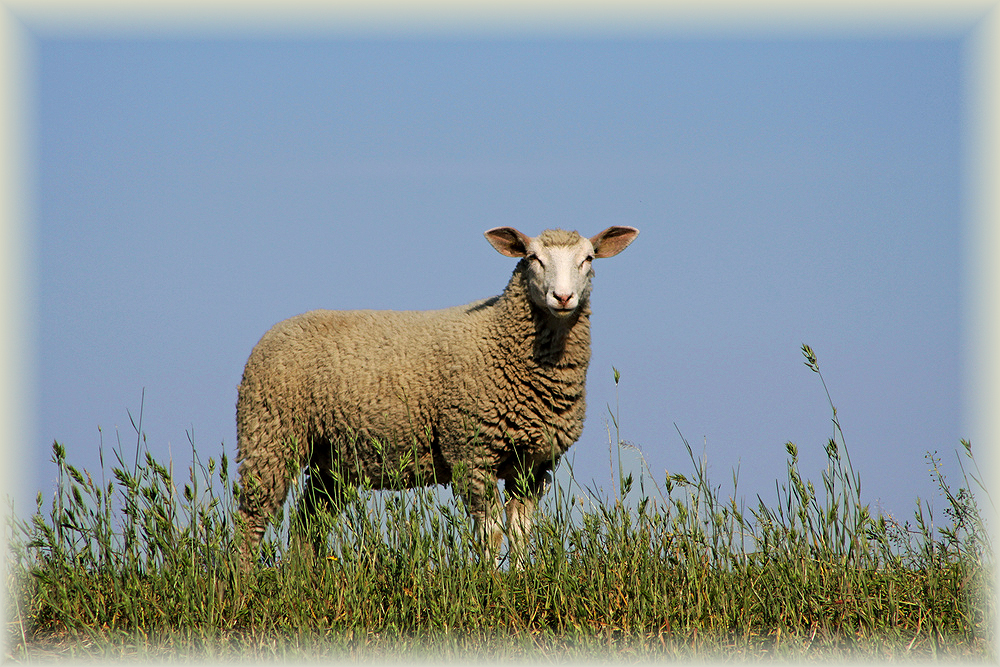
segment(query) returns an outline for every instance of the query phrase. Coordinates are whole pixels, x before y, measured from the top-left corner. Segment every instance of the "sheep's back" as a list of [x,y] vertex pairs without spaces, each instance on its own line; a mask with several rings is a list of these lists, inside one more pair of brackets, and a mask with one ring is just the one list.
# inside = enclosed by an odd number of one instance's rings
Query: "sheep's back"
[[311,311],[280,322],[264,335],[249,357],[240,391],[239,412],[261,409],[275,413],[271,423],[280,422],[280,436],[295,436],[299,441],[337,439],[357,435],[367,439],[375,436],[390,445],[411,446],[415,440],[429,447],[441,403],[450,404],[461,391],[452,388],[457,378],[470,371],[481,337],[476,331],[483,301],[469,305],[434,311]]

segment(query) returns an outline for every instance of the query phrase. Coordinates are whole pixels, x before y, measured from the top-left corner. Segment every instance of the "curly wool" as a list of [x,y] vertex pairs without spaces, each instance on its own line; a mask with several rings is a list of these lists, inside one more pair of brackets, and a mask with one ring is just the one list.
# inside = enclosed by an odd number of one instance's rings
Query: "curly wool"
[[[253,543],[260,541],[268,517],[282,505],[291,481],[289,474],[307,466],[339,471],[346,483],[370,482],[375,489],[389,486],[388,466],[401,471],[401,485],[451,482],[457,470],[466,469],[475,483],[464,494],[471,511],[481,513],[497,479],[505,479],[508,490],[518,474],[544,472],[581,436],[585,411],[585,380],[590,357],[590,306],[585,294],[578,312],[563,321],[556,321],[529,299],[527,262],[521,259],[501,296],[438,311],[312,311],[278,323],[262,337],[246,364],[237,402],[238,458],[243,486],[240,503]],[[570,245],[579,241],[579,234],[557,230],[543,233],[539,239],[550,245]]]

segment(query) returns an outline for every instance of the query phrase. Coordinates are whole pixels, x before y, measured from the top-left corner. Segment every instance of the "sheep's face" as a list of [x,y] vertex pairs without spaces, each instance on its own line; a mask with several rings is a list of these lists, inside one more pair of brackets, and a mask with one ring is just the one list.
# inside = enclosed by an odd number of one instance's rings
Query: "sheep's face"
[[529,290],[532,300],[539,306],[546,309],[556,318],[563,318],[571,316],[587,298],[591,288],[590,280],[593,273],[591,263],[594,257],[592,244],[586,238],[578,237],[577,243],[570,245],[546,246],[538,239],[532,239],[526,254]]
[[533,302],[559,319],[571,317],[586,302],[591,288],[591,278],[594,274],[591,264],[594,258],[609,257],[618,254],[638,235],[638,230],[630,227],[611,227],[590,239],[581,236],[577,233],[560,230],[548,230],[533,239],[510,227],[489,230],[486,235],[491,244],[504,255],[525,258],[527,265],[529,292]]

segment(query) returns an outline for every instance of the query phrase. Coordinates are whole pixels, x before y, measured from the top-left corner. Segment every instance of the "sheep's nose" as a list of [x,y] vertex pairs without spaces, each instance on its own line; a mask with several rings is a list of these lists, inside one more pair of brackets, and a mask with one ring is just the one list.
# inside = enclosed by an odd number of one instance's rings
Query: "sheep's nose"
[[572,294],[566,295],[561,295],[557,293],[552,294],[561,307],[566,307],[573,295]]

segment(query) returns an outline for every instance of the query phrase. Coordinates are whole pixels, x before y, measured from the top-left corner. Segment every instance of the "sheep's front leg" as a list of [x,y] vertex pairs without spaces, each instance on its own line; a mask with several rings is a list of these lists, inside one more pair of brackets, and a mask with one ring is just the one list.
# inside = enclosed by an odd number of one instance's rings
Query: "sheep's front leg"
[[476,531],[479,541],[486,549],[494,561],[495,565],[499,565],[500,559],[500,551],[503,539],[503,525],[497,487],[494,485],[492,490],[486,497],[485,508],[481,515],[476,515]]
[[499,564],[499,554],[503,538],[503,525],[496,478],[482,470],[472,472],[464,479],[458,480],[454,486],[457,495],[462,499],[474,521],[474,531],[480,547],[484,549],[484,554],[492,557],[495,563]]
[[506,512],[510,559],[512,566],[523,569],[527,554],[527,541],[532,525],[532,515],[539,500],[545,489],[548,478],[547,470],[535,470],[506,481],[505,488],[507,497]]

